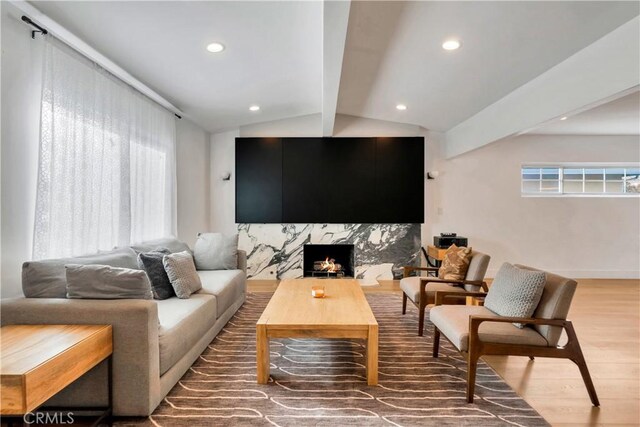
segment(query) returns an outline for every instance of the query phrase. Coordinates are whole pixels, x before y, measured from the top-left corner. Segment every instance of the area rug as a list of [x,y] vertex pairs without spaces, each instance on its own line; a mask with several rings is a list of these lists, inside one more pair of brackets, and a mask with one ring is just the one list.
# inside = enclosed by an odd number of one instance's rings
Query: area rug
[[271,341],[271,378],[268,385],[256,384],[255,324],[270,298],[271,293],[251,293],[246,302],[144,424],[159,426],[373,426],[494,426],[505,425],[528,426],[547,426],[545,420],[521,398],[485,363],[479,364],[475,404],[466,404],[466,362],[445,339],[441,343],[441,358],[431,358],[433,328],[428,321],[424,337],[417,336],[417,310],[409,306],[406,315],[401,315],[401,296],[397,294],[368,294],[367,298],[379,324],[379,386],[367,387],[365,372],[365,347],[363,341],[319,339],[280,339]]

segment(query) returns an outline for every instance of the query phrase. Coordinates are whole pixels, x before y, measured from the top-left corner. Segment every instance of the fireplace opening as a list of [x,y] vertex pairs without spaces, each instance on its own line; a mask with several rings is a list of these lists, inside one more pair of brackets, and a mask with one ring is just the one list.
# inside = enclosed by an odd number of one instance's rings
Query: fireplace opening
[[350,244],[305,244],[303,250],[303,277],[331,278],[355,277],[355,271],[354,266],[355,262],[354,245]]

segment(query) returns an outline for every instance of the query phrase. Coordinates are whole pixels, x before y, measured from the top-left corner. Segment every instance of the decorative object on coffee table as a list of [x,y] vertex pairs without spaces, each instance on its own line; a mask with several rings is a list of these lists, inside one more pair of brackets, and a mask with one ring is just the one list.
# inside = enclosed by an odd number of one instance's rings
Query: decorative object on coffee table
[[325,296],[325,290],[324,286],[313,286],[312,289],[312,296],[315,298],[324,298]]

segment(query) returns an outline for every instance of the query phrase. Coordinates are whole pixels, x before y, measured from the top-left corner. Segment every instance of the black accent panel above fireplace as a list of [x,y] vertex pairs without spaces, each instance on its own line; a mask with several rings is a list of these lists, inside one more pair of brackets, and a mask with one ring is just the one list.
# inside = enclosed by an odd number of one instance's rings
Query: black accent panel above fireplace
[[422,223],[424,219],[424,137],[392,137],[378,138],[365,137],[361,138],[236,138],[236,223]]

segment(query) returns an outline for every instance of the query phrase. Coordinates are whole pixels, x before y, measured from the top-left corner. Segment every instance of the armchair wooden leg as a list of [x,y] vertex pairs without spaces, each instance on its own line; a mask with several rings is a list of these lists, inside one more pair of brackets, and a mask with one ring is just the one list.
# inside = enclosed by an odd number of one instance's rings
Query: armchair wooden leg
[[407,300],[408,299],[406,294],[403,291],[403,298],[402,313],[403,315],[406,314]]
[[438,328],[434,326],[433,348],[433,352],[432,354],[434,358],[438,358],[439,352],[440,332]]
[[468,355],[468,361],[467,384],[467,403],[473,403],[474,397],[475,385],[477,368],[478,358],[480,357],[470,352]]
[[419,336],[423,336],[424,325],[424,321],[426,308],[421,305],[423,304],[420,304],[419,311],[419,325],[418,334]]
[[529,356],[529,358],[531,361],[535,360],[534,356]]
[[596,391],[580,346],[575,331],[571,322],[567,322],[566,329],[565,329],[567,333],[571,347],[572,355],[571,359],[578,367],[590,397],[593,406],[599,407],[600,406]]

